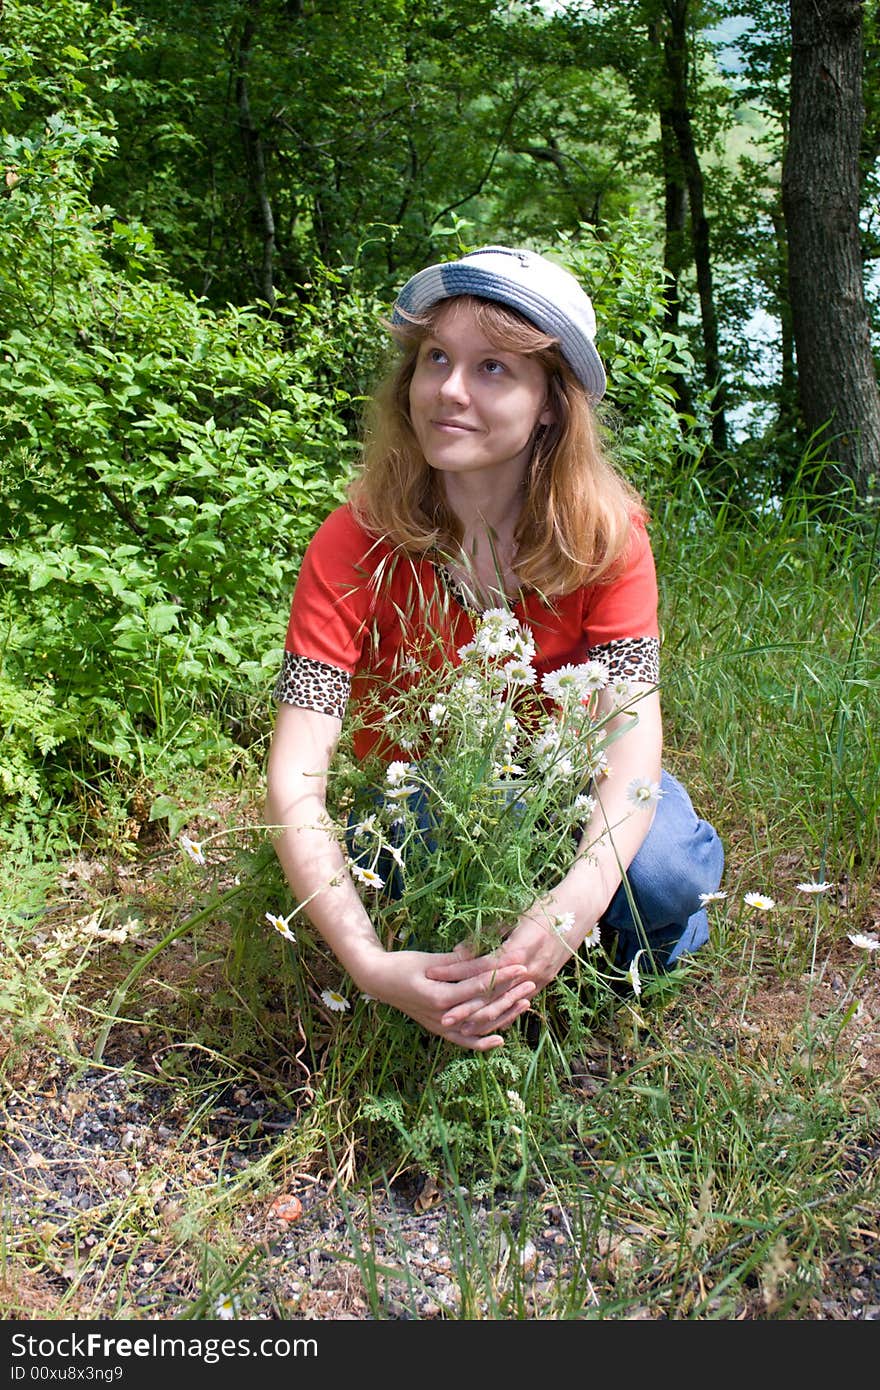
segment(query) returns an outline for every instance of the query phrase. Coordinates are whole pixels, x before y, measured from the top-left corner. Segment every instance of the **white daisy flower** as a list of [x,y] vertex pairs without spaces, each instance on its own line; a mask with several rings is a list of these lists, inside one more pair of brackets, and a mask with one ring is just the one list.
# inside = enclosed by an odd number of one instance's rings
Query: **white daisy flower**
[[656,804],[663,794],[660,783],[644,777],[637,777],[629,783],[626,794],[629,801],[634,805],[642,809],[646,809]]
[[396,760],[390,763],[386,770],[386,782],[388,790],[386,794],[391,800],[405,797],[417,791],[418,787],[414,784],[406,781],[406,779],[413,769],[413,763]]
[[477,635],[475,644],[478,651],[483,657],[494,658],[513,654],[515,645],[515,639],[509,631],[501,632],[481,632]]
[[206,862],[201,842],[193,840],[188,836],[184,834],[180,836],[180,845],[184,852],[197,864],[204,866]]
[[240,1310],[240,1300],[234,1295],[226,1295],[218,1300],[214,1308],[215,1317],[220,1320],[234,1320],[238,1318]]
[[384,887],[385,881],[381,876],[372,869],[364,867],[353,862],[350,866],[350,871],[353,877],[358,881],[371,888],[378,889]]
[[597,920],[588,930],[583,940],[583,945],[589,949],[592,949],[600,945],[601,940],[601,931],[600,924]]
[[493,767],[493,776],[497,778],[514,777],[524,776],[524,770],[522,766],[513,762],[507,762]]
[[594,661],[579,664],[567,664],[543,676],[541,687],[545,694],[561,703],[571,702],[576,699],[584,700],[597,691],[603,689],[607,681],[607,668],[601,663]]
[[396,760],[389,763],[386,772],[386,782],[389,787],[395,787],[399,786],[406,781],[412,770],[412,763]]
[[633,688],[631,682],[625,678],[619,677],[609,684],[608,689],[615,706],[622,706],[630,700]]
[[575,914],[572,912],[565,913],[556,915],[552,921],[551,926],[554,933],[563,940],[575,925]]
[[372,813],[356,824],[353,829],[353,837],[356,841],[372,836],[377,836],[380,832],[376,814]]
[[757,892],[750,892],[744,895],[744,902],[746,906],[751,907],[763,912],[772,910],[775,906],[775,900],[767,896]]
[[321,991],[321,998],[326,1007],[333,1012],[344,1012],[350,1008],[350,1003],[342,994],[337,991],[328,988]]
[[482,614],[479,625],[481,629],[491,627],[503,630],[516,630],[520,625],[515,615],[505,608],[496,607],[485,610]]
[[831,889],[833,885],[831,882],[825,881],[818,882],[814,881],[803,882],[796,885],[798,891],[808,895],[824,893]]
[[403,854],[401,850],[391,843],[385,842],[383,845],[383,849],[394,861],[402,870],[405,867]]
[[705,907],[711,904],[725,900],[728,895],[726,891],[720,890],[699,894],[699,902],[701,906]]
[[289,923],[293,913],[289,914],[287,918],[281,916],[267,911],[264,916],[271,926],[285,939],[295,944],[296,938],[294,934],[290,929]]
[[588,775],[593,778],[609,775],[609,769],[607,753],[603,750],[593,756],[589,761],[587,769]]
[[575,698],[580,698],[582,692],[581,677],[581,667],[569,663],[545,674],[541,681],[541,688],[544,694],[562,703]]
[[544,758],[553,755],[559,749],[561,738],[561,730],[554,722],[550,722],[535,739],[533,743],[533,751],[536,758]]
[[505,663],[502,669],[508,685],[525,687],[534,685],[537,680],[537,673],[531,663],[520,658],[515,658]]
[[579,817],[585,820],[591,818],[596,808],[596,799],[587,793],[580,793],[574,798],[573,805],[573,809]]
[[438,726],[443,722],[447,715],[447,707],[442,702],[438,701],[432,704],[428,710],[428,719],[433,725]]
[[644,950],[639,950],[630,965],[627,974],[632,989],[637,998],[642,993],[642,985],[638,967],[638,962],[641,955],[644,954]]
[[607,687],[609,674],[607,666],[596,660],[591,660],[580,666],[582,688],[586,691],[598,691]]
[[869,952],[880,950],[880,937],[875,933],[850,933],[848,938],[854,946]]

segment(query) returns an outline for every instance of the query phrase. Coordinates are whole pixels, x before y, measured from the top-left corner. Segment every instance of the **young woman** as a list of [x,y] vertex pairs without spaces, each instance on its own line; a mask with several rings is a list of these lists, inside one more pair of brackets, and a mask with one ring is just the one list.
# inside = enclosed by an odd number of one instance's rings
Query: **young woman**
[[[643,946],[658,969],[703,945],[709,934],[701,896],[718,889],[724,851],[713,828],[697,817],[682,786],[663,770],[656,576],[641,500],[600,451],[593,408],[606,390],[591,301],[572,274],[533,252],[492,246],[413,275],[398,296],[391,324],[400,359],[374,400],[361,467],[346,504],[330,514],[307,548],[293,598],[268,769],[267,822],[281,829],[275,847],[293,893],[358,989],[403,1011],[426,1029],[466,1049],[490,1050],[599,923],[616,939],[617,963],[626,966]],[[600,805],[583,831],[582,849],[559,884],[537,896],[491,955],[475,955],[464,941],[451,952],[383,948],[346,864],[345,852],[326,812],[327,775],[350,702],[365,710],[419,649],[419,635],[441,631],[450,658],[473,636],[473,621],[482,610],[506,607],[533,632],[538,675],[596,658],[638,698],[638,716],[609,747]],[[653,810],[632,814],[626,789],[638,777],[657,788]],[[361,757],[380,747],[381,721],[368,721],[355,735]],[[574,922],[564,941],[549,927],[563,915]],[[599,710],[612,709],[603,690]]]

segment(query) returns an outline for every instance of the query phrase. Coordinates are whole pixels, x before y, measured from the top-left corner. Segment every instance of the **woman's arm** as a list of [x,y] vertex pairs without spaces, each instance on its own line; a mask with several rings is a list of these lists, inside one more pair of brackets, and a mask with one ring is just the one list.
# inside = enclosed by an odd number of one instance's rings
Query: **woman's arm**
[[[607,908],[651,826],[655,807],[634,806],[627,791],[636,778],[659,783],[661,774],[662,724],[659,697],[654,686],[633,687],[633,695],[642,694],[633,708],[639,719],[631,728],[632,716],[622,713],[611,721],[608,732],[625,729],[608,748],[608,775],[602,778],[596,794],[597,807],[584,832],[575,862],[560,883],[539,898],[519,918],[501,946],[490,956],[501,966],[513,957],[523,961],[537,992],[544,988],[576,951]],[[464,942],[456,948],[459,966],[438,963],[428,968],[431,978],[448,981],[465,979],[467,970],[484,970],[486,957],[475,957]],[[454,1007],[442,1020],[445,1026],[458,1026],[466,1032],[486,1025],[487,1016],[480,1000],[471,1000]],[[553,926],[571,913],[575,922],[562,939]],[[608,710],[607,698],[602,691],[600,710]]]
[[[527,1008],[534,986],[515,950],[500,966],[489,961],[462,980],[440,982],[426,973],[432,963],[454,960],[454,956],[410,951],[385,951],[348,870],[338,831],[331,822],[326,805],[327,773],[342,727],[339,718],[281,703],[278,712],[268,760],[267,823],[276,830],[275,848],[289,885],[314,926],[358,988],[406,1013],[428,1030],[470,1049],[485,1050],[503,1044],[499,1031]],[[455,1024],[442,1024],[441,1019],[458,1005],[476,1003],[482,1010],[483,1034],[462,1034]]]

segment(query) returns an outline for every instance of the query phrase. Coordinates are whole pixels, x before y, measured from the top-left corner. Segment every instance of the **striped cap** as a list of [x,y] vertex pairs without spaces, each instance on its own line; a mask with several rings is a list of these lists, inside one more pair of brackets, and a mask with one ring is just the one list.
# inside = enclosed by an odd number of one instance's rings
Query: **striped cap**
[[595,346],[596,320],[591,300],[573,275],[559,265],[530,250],[517,250],[489,245],[450,262],[430,266],[411,277],[400,292],[395,304],[391,322],[402,325],[409,316],[419,316],[441,300],[464,295],[500,302],[516,310],[559,343],[560,350],[594,402],[602,398],[606,389],[606,374]]

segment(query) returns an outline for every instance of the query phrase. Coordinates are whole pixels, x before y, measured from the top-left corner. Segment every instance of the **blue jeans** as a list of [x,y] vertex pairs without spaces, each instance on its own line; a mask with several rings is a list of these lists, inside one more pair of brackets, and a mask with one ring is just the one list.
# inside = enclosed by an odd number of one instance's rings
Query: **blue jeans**
[[637,915],[633,911],[624,883],[619,887],[602,918],[603,936],[614,936],[613,959],[619,967],[626,969],[641,948],[649,951],[640,963],[640,968],[664,970],[686,954],[694,952],[709,940],[708,913],[700,906],[699,896],[718,889],[724,868],[724,852],[720,839],[711,825],[697,817],[686,789],[665,770],[661,777],[662,793],[650,831],[629,867],[626,877]]

